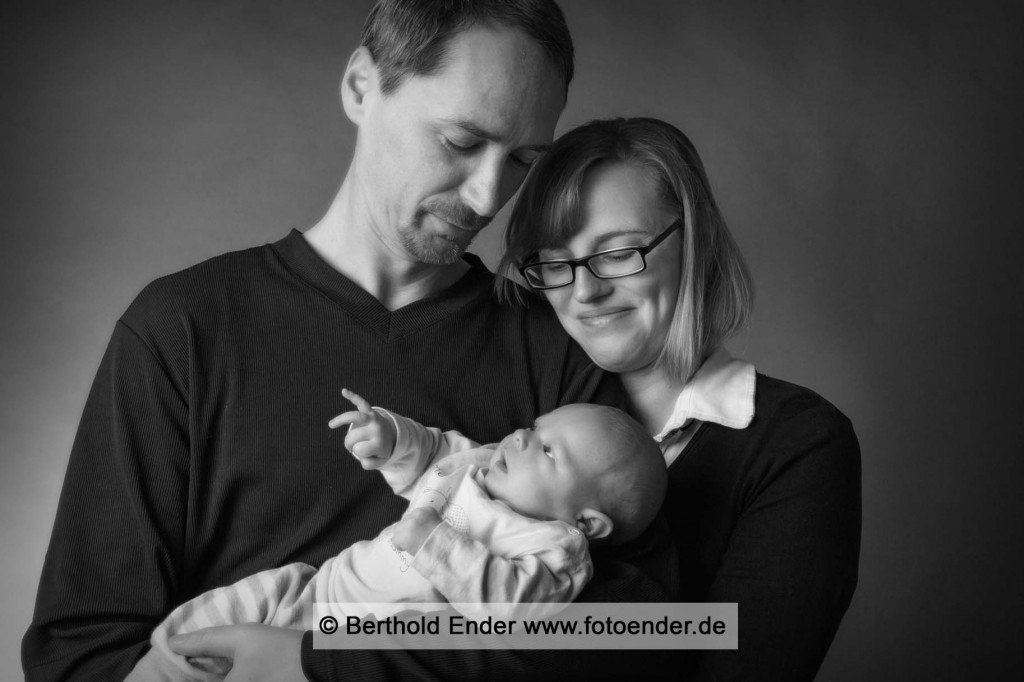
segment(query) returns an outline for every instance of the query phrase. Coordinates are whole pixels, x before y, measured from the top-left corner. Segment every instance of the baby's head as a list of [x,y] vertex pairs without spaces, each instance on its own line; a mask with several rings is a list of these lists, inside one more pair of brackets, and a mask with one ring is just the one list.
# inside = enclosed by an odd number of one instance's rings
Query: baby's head
[[598,405],[574,404],[561,407],[538,418],[532,428],[518,430],[502,440],[492,457],[485,479],[486,488],[491,496],[504,502],[517,512],[536,519],[561,520],[580,529],[591,540],[617,544],[638,536],[654,518],[663,500],[667,483],[666,467],[659,447],[639,423],[620,410]]

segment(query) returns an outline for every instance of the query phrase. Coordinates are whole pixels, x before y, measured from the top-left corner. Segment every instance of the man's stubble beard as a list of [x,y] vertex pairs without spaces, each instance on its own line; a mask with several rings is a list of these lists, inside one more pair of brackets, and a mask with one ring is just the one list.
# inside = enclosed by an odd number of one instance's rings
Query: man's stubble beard
[[[430,199],[418,210],[413,224],[399,228],[399,237],[405,251],[425,264],[444,266],[458,262],[477,234],[490,223],[491,218],[480,216],[458,201],[439,199]],[[446,235],[430,233],[420,225],[429,214],[440,220],[464,228],[471,228],[457,232],[458,238],[450,238]]]
[[446,238],[439,235],[425,235],[414,228],[406,228],[401,231],[399,236],[404,250],[419,261],[425,264],[441,266],[451,265],[459,261],[471,242],[475,234],[471,236],[464,244]]

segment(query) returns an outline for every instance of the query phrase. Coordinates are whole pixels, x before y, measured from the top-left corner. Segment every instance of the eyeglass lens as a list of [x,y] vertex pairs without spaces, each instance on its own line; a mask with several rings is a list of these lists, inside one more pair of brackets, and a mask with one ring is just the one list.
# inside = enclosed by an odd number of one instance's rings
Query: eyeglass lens
[[[639,272],[644,269],[644,262],[641,253],[634,249],[625,249],[618,251],[595,255],[585,260],[585,264],[594,275],[601,278],[612,278],[625,276]],[[551,262],[539,264],[526,269],[526,273],[533,284],[545,287],[561,286],[571,283],[575,276],[575,268],[572,263]]]

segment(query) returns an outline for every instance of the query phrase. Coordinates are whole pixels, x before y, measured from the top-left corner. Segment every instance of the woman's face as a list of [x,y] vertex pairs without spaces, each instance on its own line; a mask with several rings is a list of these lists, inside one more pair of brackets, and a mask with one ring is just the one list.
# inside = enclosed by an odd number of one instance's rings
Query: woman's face
[[[544,292],[566,330],[583,348],[595,363],[608,371],[626,373],[646,369],[658,358],[672,320],[680,287],[682,230],[676,230],[646,256],[647,268],[640,273],[616,279],[598,279],[585,267],[577,267],[573,284]],[[581,258],[602,250],[627,246],[646,246],[678,217],[665,206],[658,195],[654,182],[641,171],[619,162],[608,162],[596,166],[587,173],[582,189],[582,229],[561,248],[542,250],[539,259]]]

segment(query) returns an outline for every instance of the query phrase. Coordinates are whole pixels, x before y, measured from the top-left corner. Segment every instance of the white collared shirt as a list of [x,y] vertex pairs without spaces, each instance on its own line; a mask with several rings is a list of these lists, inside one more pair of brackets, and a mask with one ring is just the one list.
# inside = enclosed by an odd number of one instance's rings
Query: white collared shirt
[[736,429],[746,428],[754,417],[754,398],[756,375],[754,366],[742,360],[732,358],[724,348],[719,348],[706,360],[679,394],[673,412],[660,432],[654,436],[661,446],[668,467],[681,454],[702,422],[712,422]]

